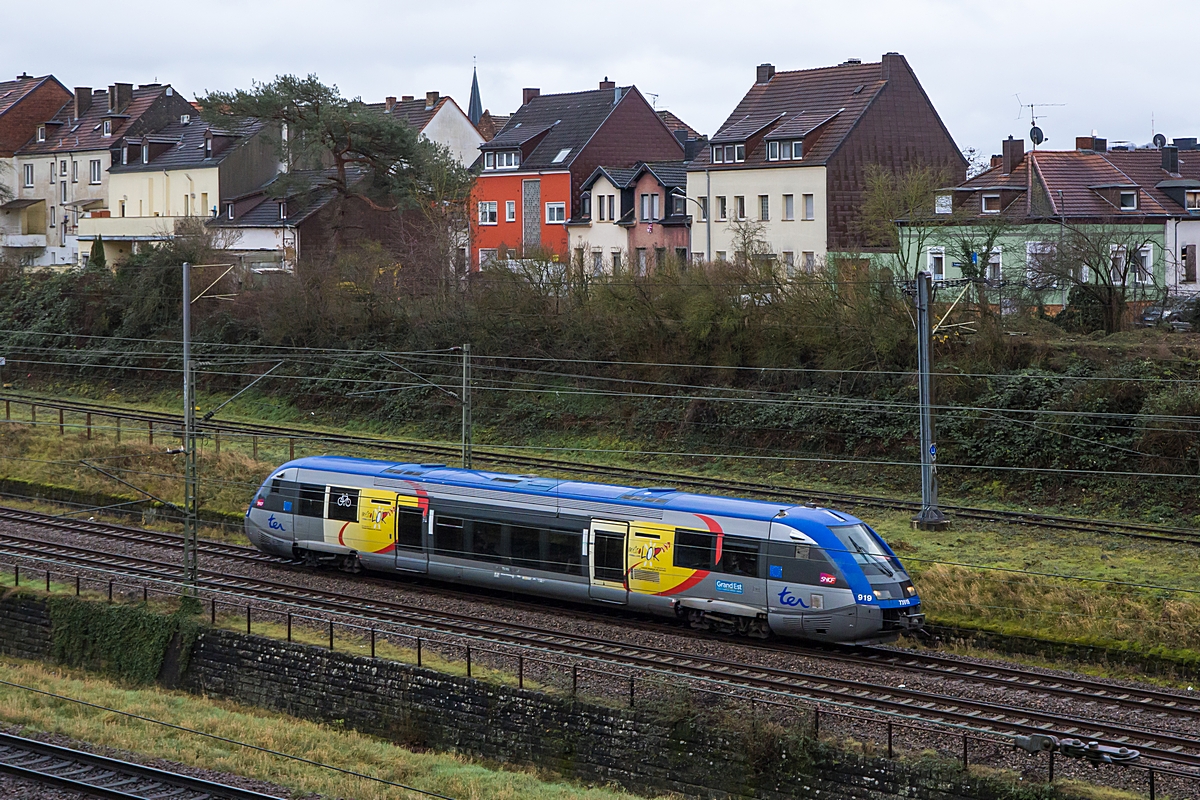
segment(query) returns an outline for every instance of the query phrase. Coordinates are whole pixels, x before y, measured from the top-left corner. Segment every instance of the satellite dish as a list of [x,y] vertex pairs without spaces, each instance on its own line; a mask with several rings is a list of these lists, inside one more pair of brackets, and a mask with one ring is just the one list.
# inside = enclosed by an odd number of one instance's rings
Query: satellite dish
[[1166,145],[1167,141],[1166,137],[1161,133],[1156,133],[1153,138],[1153,143],[1155,147],[1161,149]]
[[1042,144],[1045,140],[1043,132],[1038,126],[1032,126],[1029,135],[1030,139],[1035,146]]

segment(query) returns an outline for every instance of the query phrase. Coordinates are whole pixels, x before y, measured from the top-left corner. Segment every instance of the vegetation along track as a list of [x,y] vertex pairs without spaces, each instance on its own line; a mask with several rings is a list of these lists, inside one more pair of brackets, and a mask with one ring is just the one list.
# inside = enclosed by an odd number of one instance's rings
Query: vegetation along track
[[217,782],[72,749],[10,734],[0,733],[0,771],[39,784],[78,792],[88,796],[118,800],[145,800],[168,797],[174,800],[278,800],[272,796],[226,785]]
[[[862,681],[763,666],[484,619],[475,616],[434,611],[410,605],[206,570],[201,575],[201,589],[231,593],[241,599],[288,605],[323,614],[352,614],[360,620],[396,625],[425,634],[451,634],[494,645],[593,661],[608,670],[616,666],[718,681],[729,687],[775,692],[804,701],[836,704],[864,712],[889,712],[914,719],[955,724],[998,733],[1049,733],[1138,748],[1145,758],[1200,771],[1200,740],[1176,733],[1174,729],[1119,722],[1096,721],[1069,714],[1060,714]],[[866,649],[863,658],[882,667],[930,672],[941,670],[948,678],[1020,689],[1028,693],[1071,698],[1073,709],[1087,709],[1099,704],[1153,711],[1164,721],[1200,718],[1200,702],[1189,696],[1151,689],[1118,688],[1085,679],[1054,678],[1018,668],[985,668],[939,656],[899,656],[892,650]],[[40,559],[47,567],[104,569],[132,579],[178,581],[180,570],[156,560],[107,553],[0,531],[0,555]],[[0,519],[176,548],[182,547],[178,536],[54,518],[28,512],[0,509]],[[205,542],[213,555],[259,561],[269,558],[251,549]],[[803,654],[822,658],[820,650]],[[851,655],[839,652],[836,658],[850,659]]]
[[[683,473],[638,467],[596,465],[561,459],[507,453],[500,449],[473,447],[473,460],[499,467],[565,472],[607,481],[628,482],[650,481],[657,485],[672,485],[685,490],[736,494],[744,497],[792,503],[813,502],[825,505],[856,506],[910,512],[920,511],[920,502],[900,499],[731,479],[717,479]],[[940,507],[960,518],[1061,530],[1120,535],[1136,538],[1200,545],[1200,531],[1185,528],[1001,510],[942,503]],[[295,427],[226,421],[207,421],[200,426],[203,433],[283,438],[304,442],[374,448],[378,450],[453,461],[461,456],[461,447],[423,442],[386,439],[357,434],[331,433]],[[25,396],[0,396],[4,400],[67,412],[107,416],[171,426],[178,430],[182,425],[182,415],[90,403]]]

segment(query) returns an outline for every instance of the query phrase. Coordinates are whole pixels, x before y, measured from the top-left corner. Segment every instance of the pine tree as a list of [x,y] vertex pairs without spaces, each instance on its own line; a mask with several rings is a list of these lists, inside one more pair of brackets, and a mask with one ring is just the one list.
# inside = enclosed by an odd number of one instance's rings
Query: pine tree
[[92,245],[89,258],[89,266],[100,268],[106,267],[106,261],[102,239],[102,236],[97,235]]

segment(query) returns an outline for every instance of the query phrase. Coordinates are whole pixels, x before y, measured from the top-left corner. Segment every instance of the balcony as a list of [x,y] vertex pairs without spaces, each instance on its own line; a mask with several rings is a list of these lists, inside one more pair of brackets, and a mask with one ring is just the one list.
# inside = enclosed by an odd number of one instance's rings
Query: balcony
[[0,233],[0,247],[9,248],[45,248],[47,245],[47,236],[43,234],[10,234]]
[[106,241],[161,241],[173,238],[177,217],[107,217],[87,216],[78,221],[78,237],[85,240],[92,240],[99,234]]

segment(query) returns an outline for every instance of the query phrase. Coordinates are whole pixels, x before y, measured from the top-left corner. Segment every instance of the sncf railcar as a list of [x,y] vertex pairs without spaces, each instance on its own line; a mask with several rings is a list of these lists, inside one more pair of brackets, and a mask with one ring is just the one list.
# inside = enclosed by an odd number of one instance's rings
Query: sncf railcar
[[262,551],[346,568],[421,574],[445,581],[584,602],[623,605],[636,610],[685,619],[695,627],[756,636],[776,635],[837,642],[872,643],[890,640],[923,624],[919,595],[903,566],[885,542],[859,519],[832,509],[684,493],[670,488],[638,488],[414,464],[316,456],[284,463],[264,482],[247,511],[244,528],[250,541]]

